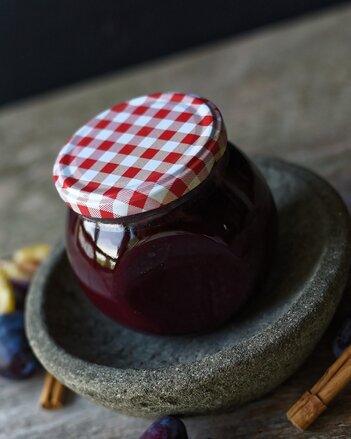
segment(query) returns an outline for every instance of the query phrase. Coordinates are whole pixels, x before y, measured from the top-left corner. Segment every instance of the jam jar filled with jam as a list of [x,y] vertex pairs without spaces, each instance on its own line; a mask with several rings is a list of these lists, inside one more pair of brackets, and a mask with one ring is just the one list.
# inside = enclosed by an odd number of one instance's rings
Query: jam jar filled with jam
[[255,165],[236,147],[228,141],[221,113],[211,101],[194,95],[168,92],[139,97],[119,104],[99,114],[78,130],[59,153],[54,168],[54,181],[60,195],[69,207],[66,234],[66,245],[69,261],[82,289],[96,307],[118,323],[138,331],[164,335],[192,334],[211,330],[230,320],[263,280],[270,266],[276,235],[276,210],[269,188]]

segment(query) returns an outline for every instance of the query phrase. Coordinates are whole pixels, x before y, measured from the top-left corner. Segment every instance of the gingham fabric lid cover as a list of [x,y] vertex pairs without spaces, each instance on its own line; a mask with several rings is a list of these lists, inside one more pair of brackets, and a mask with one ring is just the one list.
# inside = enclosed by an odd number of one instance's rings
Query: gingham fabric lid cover
[[55,185],[62,199],[77,213],[94,218],[119,218],[155,209],[173,201],[190,191],[206,179],[217,160],[223,155],[227,142],[225,130],[221,114],[215,105],[206,99],[193,95],[170,92],[142,96],[119,104],[99,114],[79,129],[62,148],[55,163],[53,173]]

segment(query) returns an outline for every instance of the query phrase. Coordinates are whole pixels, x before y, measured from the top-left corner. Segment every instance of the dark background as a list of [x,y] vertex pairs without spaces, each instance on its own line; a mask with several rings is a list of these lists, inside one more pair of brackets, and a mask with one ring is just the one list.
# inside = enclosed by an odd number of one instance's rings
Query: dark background
[[0,80],[0,105],[81,80],[112,71],[210,41],[237,34],[339,3],[347,0],[273,0],[269,1],[257,0],[217,0],[213,1],[199,0],[178,1],[156,0],[2,0],[0,4],[0,51],[1,57]]

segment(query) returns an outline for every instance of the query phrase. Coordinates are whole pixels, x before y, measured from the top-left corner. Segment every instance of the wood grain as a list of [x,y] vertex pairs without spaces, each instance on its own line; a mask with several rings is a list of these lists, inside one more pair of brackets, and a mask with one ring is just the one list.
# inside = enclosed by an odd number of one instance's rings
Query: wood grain
[[[334,185],[351,208],[351,60],[350,53],[351,31],[351,6],[344,7],[239,38],[227,40],[118,74],[106,77],[2,109],[0,113],[0,139],[1,149],[0,172],[0,250],[4,255],[25,244],[40,241],[53,243],[63,235],[65,209],[51,183],[51,167],[58,149],[78,126],[100,110],[126,98],[158,90],[180,90],[196,92],[214,100],[223,111],[230,138],[249,154],[258,153],[279,156],[307,166],[320,173]],[[44,375],[38,374],[34,379],[17,383],[0,379],[0,439],[72,438],[97,439],[136,439],[150,422],[113,413],[77,396],[68,395],[68,404],[61,410],[50,412],[40,409],[38,402]],[[276,438],[302,438],[301,434],[286,419],[285,412],[304,391],[312,386],[332,362],[331,341],[342,319],[351,310],[350,287],[336,318],[316,350],[297,373],[270,395],[228,414],[185,419],[191,439]],[[312,438],[351,438],[351,389],[338,397],[303,437]]]

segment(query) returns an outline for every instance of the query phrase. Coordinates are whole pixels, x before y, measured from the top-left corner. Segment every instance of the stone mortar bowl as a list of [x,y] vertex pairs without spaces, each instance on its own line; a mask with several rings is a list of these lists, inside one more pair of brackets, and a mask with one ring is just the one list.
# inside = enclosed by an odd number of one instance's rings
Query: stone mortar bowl
[[133,415],[151,417],[167,414],[189,415],[227,410],[265,394],[275,388],[296,370],[311,352],[327,327],[340,300],[350,267],[351,255],[349,216],[343,203],[335,191],[323,180],[306,169],[275,159],[259,159],[257,163],[265,176],[272,191],[277,205],[279,217],[279,241],[275,260],[268,280],[250,300],[239,315],[230,323],[216,331],[198,336],[164,337],[141,334],[119,326],[99,312],[83,295],[70,269],[63,245],[57,246],[38,272],[30,290],[26,310],[27,333],[34,352],[47,370],[76,392],[114,410]]

